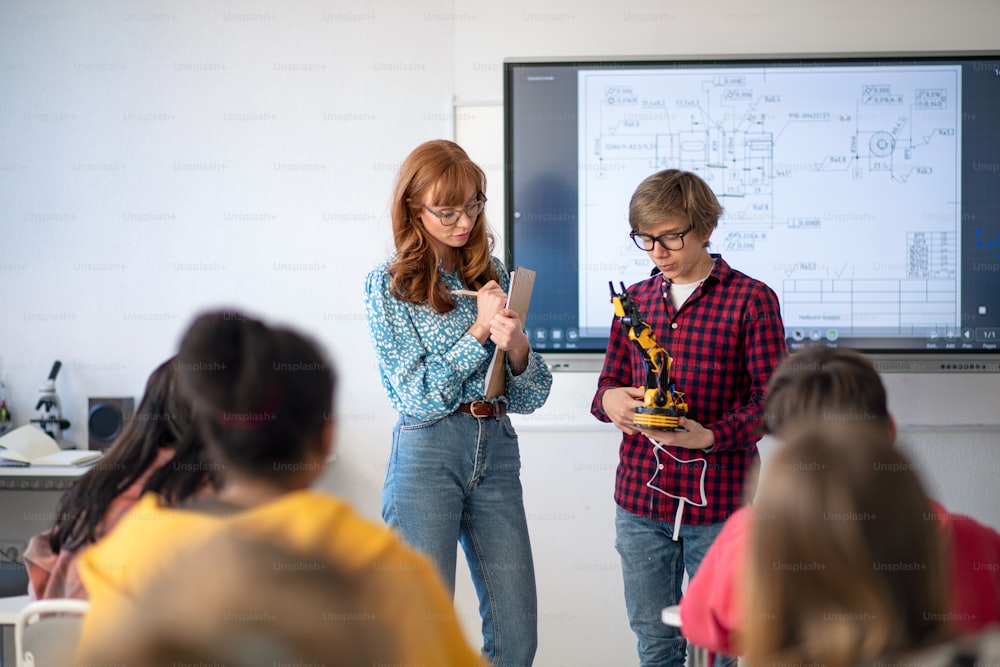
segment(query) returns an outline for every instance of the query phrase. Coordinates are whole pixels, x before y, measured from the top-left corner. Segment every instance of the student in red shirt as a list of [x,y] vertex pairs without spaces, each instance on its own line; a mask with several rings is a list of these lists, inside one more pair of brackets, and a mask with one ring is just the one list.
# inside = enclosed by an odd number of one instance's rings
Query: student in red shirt
[[944,645],[951,639],[947,622],[946,558],[936,526],[925,518],[931,508],[913,465],[893,447],[889,432],[864,420],[844,420],[835,423],[807,419],[786,432],[782,444],[764,469],[755,507],[742,587],[746,621],[740,629],[741,663],[748,667],[777,667],[791,665],[822,665],[826,667],[860,667],[866,665],[928,665],[924,652]]
[[[895,439],[895,425],[888,411],[885,387],[871,362],[861,355],[848,350],[813,346],[797,352],[788,357],[771,379],[766,400],[764,429],[780,440],[790,427],[807,419],[830,423],[861,420],[886,429],[891,439]],[[727,522],[706,555],[698,572],[691,580],[681,603],[682,632],[693,643],[711,651],[732,655],[738,653],[734,634],[742,627],[740,591],[754,519],[754,508],[748,507],[736,512]],[[935,522],[948,548],[951,609],[944,615],[955,633],[968,633],[1000,621],[1000,534],[967,516],[951,513],[931,500],[926,519]]]
[[723,523],[742,503],[747,476],[756,457],[761,404],[769,376],[787,351],[777,297],[765,284],[730,267],[720,256],[709,253],[709,241],[723,210],[707,183],[691,172],[664,170],[644,179],[633,195],[629,207],[630,237],[655,265],[653,276],[627,289],[660,346],[672,357],[671,380],[689,402],[689,416],[680,420],[681,432],[641,430],[631,426],[634,409],[642,405],[646,375],[644,356],[615,321],[591,411],[599,420],[614,423],[623,433],[615,485],[616,517],[616,546],[622,561],[626,606],[631,626],[637,637],[640,660],[643,667],[684,664],[687,643],[677,630],[660,622],[661,609],[679,603],[684,572],[692,576]]

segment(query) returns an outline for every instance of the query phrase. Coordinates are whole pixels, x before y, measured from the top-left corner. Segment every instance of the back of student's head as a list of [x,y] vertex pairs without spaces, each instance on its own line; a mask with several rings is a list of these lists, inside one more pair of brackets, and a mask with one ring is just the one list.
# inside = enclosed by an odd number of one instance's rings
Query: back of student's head
[[668,169],[656,173],[646,178],[633,193],[629,207],[629,220],[632,231],[641,231],[650,226],[678,217],[686,219],[695,234],[708,235],[715,229],[723,210],[716,196],[706,182],[695,173],[673,169]]
[[784,443],[766,465],[754,509],[752,545],[744,578],[742,644],[750,667],[783,663],[847,667],[915,650],[945,637],[947,610],[945,553],[929,503],[912,464],[893,447],[887,430],[853,422],[788,430]]
[[180,502],[214,481],[212,468],[194,428],[190,403],[180,390],[174,357],[159,365],[149,376],[140,402],[133,415],[129,416],[120,434],[101,460],[85,473],[61,499],[57,509],[55,526],[49,541],[54,552],[77,547],[96,541],[98,527],[112,501],[142,477],[158,459],[161,448],[173,449],[173,457],[146,480],[145,489],[159,493],[170,502]]
[[852,350],[815,345],[803,348],[786,357],[772,375],[765,396],[763,427],[766,432],[779,438],[787,430],[808,421],[828,424],[845,423],[864,423],[892,430],[892,421],[888,411],[886,390],[876,369],[866,357]]
[[392,591],[378,587],[377,570],[348,568],[319,551],[302,551],[261,536],[230,528],[217,532],[195,548],[182,549],[133,597],[134,608],[126,617],[99,629],[78,664],[132,667],[177,667],[181,665],[229,665],[233,666],[320,665],[331,667],[406,663],[400,653],[395,633],[408,630],[390,625],[385,609],[407,603],[393,598]]
[[177,359],[182,386],[192,400],[197,424],[211,452],[219,458],[225,467],[249,476],[273,476],[277,473],[298,471],[297,465],[322,449],[322,432],[332,415],[336,374],[316,343],[292,329],[272,326],[241,312],[219,311],[200,315],[183,335]]

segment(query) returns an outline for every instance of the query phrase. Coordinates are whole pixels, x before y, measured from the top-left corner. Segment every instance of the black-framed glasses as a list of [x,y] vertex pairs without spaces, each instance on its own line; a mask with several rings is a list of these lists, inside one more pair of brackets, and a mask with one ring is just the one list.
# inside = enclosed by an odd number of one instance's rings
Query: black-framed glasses
[[645,251],[651,251],[655,248],[655,244],[658,243],[666,250],[677,251],[684,249],[684,237],[693,230],[693,224],[685,230],[681,232],[671,233],[666,233],[656,237],[650,235],[638,233],[633,231],[629,236],[638,248]]
[[436,218],[438,219],[441,224],[448,227],[453,226],[458,223],[463,212],[466,214],[471,222],[475,223],[478,217],[484,209],[487,199],[484,193],[478,192],[474,203],[468,204],[463,207],[457,208],[449,207],[435,210],[424,204],[423,208]]

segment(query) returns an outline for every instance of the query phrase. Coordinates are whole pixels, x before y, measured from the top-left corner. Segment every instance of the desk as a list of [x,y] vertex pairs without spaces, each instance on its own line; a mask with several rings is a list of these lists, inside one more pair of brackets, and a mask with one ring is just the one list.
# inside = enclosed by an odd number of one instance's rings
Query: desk
[[0,490],[18,490],[63,491],[71,487],[75,479],[85,473],[92,466],[0,466]]
[[680,605],[673,605],[663,609],[661,613],[661,620],[664,624],[672,627],[681,628]]
[[21,560],[20,554],[24,551],[31,536],[48,530],[54,524],[57,505],[63,493],[89,468],[69,467],[12,467],[0,466],[0,543],[6,552],[13,548],[19,554],[14,560]]
[[[692,667],[710,667],[709,659],[710,655],[706,649],[688,642],[690,653],[690,658],[689,665]],[[661,621],[666,625],[680,629],[682,625],[679,605],[673,605],[664,608],[661,612]]]
[[[51,528],[55,518],[55,510],[61,495],[91,466],[32,466],[18,467],[0,466],[0,541],[15,545],[22,551],[31,536]],[[0,667],[15,665],[13,632],[18,612],[29,602],[29,596],[0,597]]]
[[23,596],[6,597],[0,598],[0,626],[13,626],[16,622],[20,610],[31,601],[30,595],[21,595]]
[[14,641],[14,628],[20,612],[31,600],[29,595],[0,598],[0,667],[7,666],[13,667],[16,663]]
[[0,542],[9,543],[24,542],[23,548],[30,537],[51,527],[55,519],[55,509],[62,494],[73,485],[76,479],[91,468],[87,467],[38,466],[16,467],[0,466]]

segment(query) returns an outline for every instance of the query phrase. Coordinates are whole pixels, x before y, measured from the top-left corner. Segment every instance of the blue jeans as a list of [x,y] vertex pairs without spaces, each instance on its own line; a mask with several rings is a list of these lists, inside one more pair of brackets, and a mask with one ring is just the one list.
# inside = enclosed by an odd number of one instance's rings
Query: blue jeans
[[463,547],[478,596],[484,643],[483,652],[498,667],[520,667],[532,664],[537,646],[537,602],[535,578],[520,480],[520,461],[517,437],[508,418],[481,418],[459,412],[427,422],[402,415],[394,428],[392,453],[388,464],[382,499],[382,516],[408,543],[434,560],[446,585],[454,595],[457,542]]
[[[672,539],[673,521],[659,521],[638,515],[616,507],[616,548],[621,558],[626,607],[631,627],[638,640],[637,644],[641,667],[684,667],[687,643],[677,628],[665,625],[661,619],[661,612],[666,607],[679,604],[685,568],[690,578],[694,575],[704,556],[722,527],[723,523],[704,525],[681,524],[677,542]],[[724,659],[722,665],[730,662]]]

